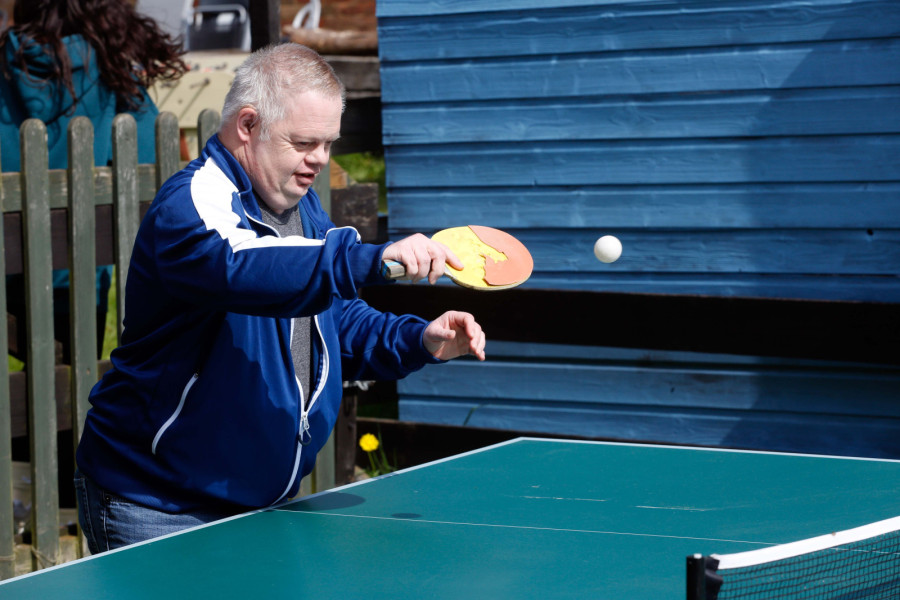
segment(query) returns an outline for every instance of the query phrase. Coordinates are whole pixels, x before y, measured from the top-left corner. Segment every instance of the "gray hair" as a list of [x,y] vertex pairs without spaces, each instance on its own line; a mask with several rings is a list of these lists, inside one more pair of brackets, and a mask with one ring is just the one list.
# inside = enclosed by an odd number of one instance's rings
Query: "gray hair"
[[236,71],[234,80],[225,100],[222,115],[222,125],[230,123],[244,107],[253,107],[259,116],[260,134],[263,140],[268,139],[271,125],[285,118],[286,114],[285,100],[308,91],[314,91],[329,95],[340,96],[343,111],[345,100],[345,89],[330,64],[311,48],[295,43],[267,46],[252,53]]

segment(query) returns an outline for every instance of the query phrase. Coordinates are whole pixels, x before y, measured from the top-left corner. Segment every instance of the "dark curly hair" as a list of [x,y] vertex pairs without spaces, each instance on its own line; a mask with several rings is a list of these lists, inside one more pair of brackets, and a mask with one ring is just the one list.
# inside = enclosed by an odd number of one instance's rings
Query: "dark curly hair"
[[[12,60],[26,73],[25,50],[30,44],[41,44],[50,52],[55,67],[45,80],[61,80],[75,98],[70,59],[63,43],[63,37],[79,34],[89,43],[95,53],[102,80],[116,95],[119,104],[130,109],[138,108],[142,99],[141,87],[148,88],[158,79],[178,79],[188,68],[181,58],[183,51],[180,41],[161,31],[155,21],[141,15],[125,0],[17,0],[13,12],[13,26],[9,29],[19,36],[21,44]],[[0,65],[9,78],[5,48],[9,34],[5,31],[0,38]]]

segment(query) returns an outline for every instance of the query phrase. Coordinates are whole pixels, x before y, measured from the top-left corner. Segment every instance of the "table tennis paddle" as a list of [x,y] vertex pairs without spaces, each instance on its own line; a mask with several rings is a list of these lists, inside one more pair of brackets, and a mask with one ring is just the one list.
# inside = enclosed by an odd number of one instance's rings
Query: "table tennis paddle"
[[[527,248],[513,236],[501,230],[484,226],[470,225],[441,230],[433,235],[432,239],[446,245],[465,265],[464,269],[458,270],[447,265],[445,273],[453,282],[463,287],[483,291],[491,291],[507,289],[520,285],[530,277],[533,269],[533,260]],[[399,262],[387,260],[382,264],[382,272],[387,280],[404,279],[406,273],[403,265]]]

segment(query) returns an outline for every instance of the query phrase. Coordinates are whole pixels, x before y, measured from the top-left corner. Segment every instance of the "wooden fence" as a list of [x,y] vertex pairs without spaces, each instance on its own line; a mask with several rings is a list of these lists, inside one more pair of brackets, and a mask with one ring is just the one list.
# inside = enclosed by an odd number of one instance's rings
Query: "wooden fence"
[[[113,125],[113,159],[111,168],[93,166],[93,126],[85,117],[74,118],[68,130],[69,169],[49,170],[45,125],[37,120],[26,121],[20,129],[21,173],[3,173],[0,188],[4,224],[0,231],[0,262],[5,263],[6,275],[24,273],[26,310],[25,371],[10,373],[7,361],[0,361],[0,579],[14,576],[16,535],[13,511],[12,438],[28,438],[32,487],[30,531],[32,570],[52,565],[59,561],[60,541],[57,432],[71,429],[76,445],[88,406],[88,394],[107,364],[97,362],[96,317],[96,265],[112,264],[116,267],[118,334],[122,329],[124,290],[131,250],[143,210],[162,183],[181,166],[178,122],[172,113],[160,113],[156,123],[156,164],[137,164],[136,123],[130,115],[117,115]],[[53,318],[52,269],[70,269],[71,359],[68,365],[55,364]],[[218,129],[219,115],[209,109],[200,115],[198,129],[201,144]],[[0,278],[0,307],[6,310],[6,277]],[[8,329],[0,326],[0,347],[9,347]]]

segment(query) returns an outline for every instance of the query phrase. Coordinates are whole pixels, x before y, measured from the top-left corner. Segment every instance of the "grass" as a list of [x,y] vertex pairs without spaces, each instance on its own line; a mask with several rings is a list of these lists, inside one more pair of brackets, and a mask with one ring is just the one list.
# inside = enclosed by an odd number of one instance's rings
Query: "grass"
[[101,359],[108,359],[112,350],[118,345],[118,330],[117,307],[116,271],[114,268],[111,279],[111,285],[108,300],[108,309],[105,327],[103,346],[101,355]]

